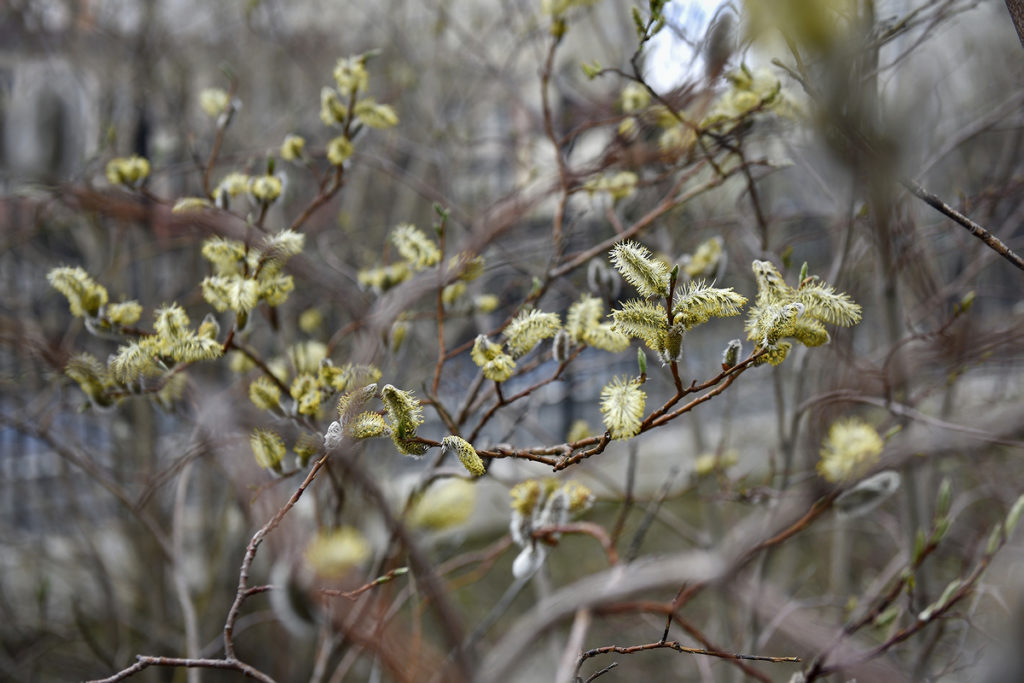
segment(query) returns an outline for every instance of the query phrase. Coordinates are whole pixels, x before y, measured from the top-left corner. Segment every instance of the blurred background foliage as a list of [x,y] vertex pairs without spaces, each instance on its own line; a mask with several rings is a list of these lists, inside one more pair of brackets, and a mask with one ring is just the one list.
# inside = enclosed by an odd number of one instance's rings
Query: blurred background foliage
[[[804,664],[750,663],[762,679],[786,681],[825,653],[846,664],[833,680],[1013,680],[1024,676],[1015,644],[1024,606],[1021,542],[1012,540],[956,609],[912,638],[866,657],[977,565],[990,533],[1024,489],[1023,273],[907,190],[901,181],[916,181],[1020,251],[1024,251],[1024,103],[1022,51],[1002,2],[965,0],[669,2],[663,28],[639,49],[630,3],[622,2],[380,1],[8,0],[0,13],[0,680],[68,680],[112,675],[139,653],[181,655],[187,650],[185,592],[196,615],[198,655],[217,658],[246,543],[299,483],[271,478],[253,460],[248,434],[269,419],[248,401],[252,375],[233,360],[192,366],[178,396],[128,400],[98,412],[62,371],[75,352],[106,358],[117,345],[90,335],[45,277],[56,265],[82,266],[118,299],[138,299],[148,311],[178,301],[197,323],[209,309],[197,284],[210,270],[199,249],[210,235],[238,236],[246,213],[173,214],[175,198],[203,195],[202,175],[218,126],[199,106],[203,89],[223,88],[239,101],[212,174],[214,184],[231,171],[260,174],[273,156],[284,187],[265,224],[286,228],[313,198],[330,134],[320,120],[320,94],[339,57],[371,52],[369,95],[395,108],[400,125],[359,135],[341,192],[304,222],[305,250],[287,265],[296,287],[284,306],[258,309],[246,342],[267,360],[327,352],[335,363],[373,362],[387,383],[425,395],[438,353],[432,284],[420,279],[381,294],[358,284],[360,271],[400,260],[388,235],[406,221],[430,233],[437,203],[449,210],[446,256],[462,249],[484,257],[484,271],[445,315],[447,348],[466,347],[446,364],[438,398],[457,407],[478,373],[467,348],[477,334],[493,330],[543,282],[541,309],[562,315],[582,292],[625,300],[586,259],[563,265],[647,215],[676,185],[701,190],[651,221],[642,242],[671,264],[716,236],[727,255],[705,275],[754,299],[753,259],[770,260],[795,284],[802,264],[864,306],[864,320],[820,348],[795,350],[782,366],[754,369],[714,400],[660,430],[618,443],[567,472],[597,494],[587,519],[612,532],[628,581],[629,560],[756,543],[771,510],[810,503],[828,490],[816,473],[822,444],[836,419],[859,416],[886,439],[879,467],[902,475],[899,490],[863,517],[824,516],[804,532],[700,592],[680,613],[697,629],[674,636],[694,647],[802,657]],[[439,573],[476,657],[515,656],[515,627],[609,562],[594,538],[567,534],[526,589],[511,578],[508,489],[523,478],[551,475],[544,465],[501,458],[469,488],[441,490],[460,479],[440,478],[405,519]],[[427,680],[446,659],[444,632],[411,576],[401,575],[358,602],[334,598],[326,627],[305,631],[262,595],[253,596],[237,625],[239,657],[279,680]],[[347,591],[407,562],[362,487],[334,469],[266,542],[253,566],[254,584],[296,585],[296,602],[310,601],[300,566],[316,529],[359,528],[373,560],[335,583]],[[600,432],[599,391],[614,375],[636,373],[635,349],[615,355],[587,348],[560,379],[496,415],[474,446],[561,444],[579,419]],[[601,680],[744,680],[752,674],[727,660],[658,651],[590,659],[579,670],[584,679],[617,660]],[[657,642],[665,619],[618,603],[592,608],[580,648]],[[912,562],[916,536],[945,517],[949,530],[891,607],[836,648],[833,636]],[[396,514],[428,469],[381,439],[360,452]],[[681,372],[685,384],[715,376],[727,340],[744,335],[739,320],[724,318],[686,336]],[[561,671],[572,618],[537,635],[528,657],[479,675],[548,681]],[[103,178],[109,159],[145,156],[153,168],[144,194],[111,187]],[[648,409],[673,395],[672,378],[650,353]],[[310,165],[281,161],[279,147],[289,133],[305,137]],[[510,394],[548,376],[556,365],[544,348],[535,371],[509,382]],[[428,405],[422,433],[438,440],[448,433]],[[678,586],[660,586],[636,597],[670,604]],[[184,670],[149,669],[139,680],[183,680]],[[698,141],[665,107],[707,127]],[[951,480],[951,503],[943,514],[937,491]],[[236,680],[240,673],[203,670],[206,680]],[[660,100],[632,84],[629,75],[643,76]],[[544,82],[555,136],[546,132]],[[735,167],[721,179],[709,158]],[[564,232],[553,248],[553,222]]]

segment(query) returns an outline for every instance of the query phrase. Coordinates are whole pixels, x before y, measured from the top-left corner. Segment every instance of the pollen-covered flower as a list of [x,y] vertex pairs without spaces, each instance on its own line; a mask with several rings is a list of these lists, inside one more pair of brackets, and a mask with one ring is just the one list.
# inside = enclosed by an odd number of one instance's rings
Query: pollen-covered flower
[[346,422],[344,428],[344,433],[349,436],[356,439],[368,439],[388,435],[390,430],[383,416],[378,413],[366,411],[359,414],[352,419]]
[[220,237],[214,237],[204,241],[201,250],[202,256],[213,264],[215,272],[219,275],[233,275],[242,273],[242,264],[246,255],[246,245],[241,242]]
[[421,495],[417,497],[406,517],[406,521],[410,527],[437,531],[454,527],[463,524],[471,518],[476,503],[477,491],[476,485],[461,478],[450,478],[433,484]]
[[302,252],[305,241],[305,235],[290,229],[284,229],[268,237],[262,247],[260,255],[260,272],[276,272],[289,258]]
[[385,267],[372,268],[359,271],[357,278],[358,282],[361,287],[381,293],[410,278],[413,273],[406,262],[402,261]]
[[306,142],[303,137],[289,133],[285,138],[280,148],[280,155],[283,160],[288,161],[295,161],[302,158],[304,151]]
[[252,180],[248,174],[237,172],[232,172],[223,178],[214,194],[225,193],[230,197],[234,197],[248,193]]
[[659,149],[667,155],[683,155],[690,151],[697,141],[697,136],[695,130],[690,126],[679,123],[664,130],[659,137],[658,144]]
[[86,315],[95,316],[108,300],[107,290],[92,279],[85,270],[79,267],[59,267],[51,270],[47,277],[51,285],[68,299],[71,314],[76,317],[81,317]]
[[752,267],[758,286],[758,292],[754,307],[750,311],[746,324],[748,338],[762,346],[781,347],[780,339],[790,336],[810,348],[829,342],[829,334],[824,325],[829,324],[848,326],[855,324],[861,320],[861,307],[846,294],[836,292],[833,287],[813,277],[807,277],[794,288],[788,285],[774,265],[767,261],[754,261]]
[[614,353],[622,352],[629,348],[630,344],[630,338],[614,329],[612,325],[608,323],[601,323],[601,324],[591,328],[584,334],[584,342],[591,347]]
[[484,314],[490,313],[497,309],[500,302],[499,301],[498,297],[492,294],[483,294],[475,297],[473,302],[474,304],[474,309],[478,312]]
[[201,282],[201,289],[204,299],[219,312],[231,310],[237,313],[244,314],[256,307],[260,297],[259,286],[256,281],[236,275],[224,276],[217,275],[204,278]]
[[333,72],[334,79],[339,89],[344,93],[348,93],[362,91],[367,89],[369,77],[365,65],[365,55],[359,55],[339,59]]
[[140,342],[133,342],[119,347],[109,364],[110,373],[120,382],[125,383],[131,382],[145,375],[154,375],[160,373],[154,357],[156,351],[144,340]]
[[421,455],[426,452],[428,446],[415,440],[417,427],[423,422],[422,409],[419,401],[413,396],[412,392],[400,390],[389,384],[381,389],[381,399],[387,410],[392,440],[400,452],[407,455]]
[[381,398],[387,409],[390,421],[402,435],[410,435],[423,422],[422,409],[419,401],[414,397],[412,392],[400,390],[392,385],[386,384],[381,391]]
[[441,440],[441,448],[443,452],[454,451],[462,465],[474,476],[481,476],[486,472],[484,463],[471,444],[460,437],[454,435],[450,435]]
[[484,271],[485,262],[483,257],[479,255],[471,258],[465,253],[460,253],[450,257],[448,265],[449,270],[457,272],[459,281],[469,282],[478,278]]
[[199,96],[199,104],[204,113],[212,118],[216,118],[226,111],[230,104],[230,96],[225,90],[218,88],[208,88],[200,91]]
[[547,494],[541,484],[541,482],[535,479],[530,479],[519,483],[513,486],[510,490],[511,506],[513,510],[525,516],[529,516],[542,496]]
[[309,373],[301,373],[293,379],[290,389],[290,394],[296,402],[298,413],[306,415],[315,416],[319,413],[322,396],[320,385],[315,376]]
[[617,331],[630,337],[640,338],[652,349],[656,349],[662,345],[667,331],[667,324],[665,307],[649,301],[634,299],[622,303],[619,309],[612,311],[613,328]]
[[182,339],[190,334],[189,326],[190,322],[189,317],[178,304],[169,304],[156,310],[154,328],[159,337],[165,340],[172,341]]
[[326,153],[328,160],[332,165],[341,166],[354,152],[354,148],[350,140],[344,136],[339,136],[332,139],[328,144]]
[[545,313],[536,309],[528,311],[522,311],[509,323],[504,332],[510,353],[513,358],[519,358],[527,353],[542,340],[555,336],[561,327],[561,323],[558,315],[554,313]]
[[467,287],[464,282],[455,282],[445,287],[442,291],[442,302],[446,307],[450,307],[461,297],[465,294]]
[[613,439],[620,439],[629,438],[639,433],[641,427],[646,398],[646,394],[640,387],[640,382],[636,379],[621,377],[616,377],[601,390],[601,409],[604,423]]
[[281,395],[281,391],[278,385],[265,376],[261,376],[250,384],[249,391],[249,396],[252,403],[262,410],[277,410],[279,406]]
[[371,128],[378,129],[385,129],[393,127],[397,125],[399,121],[396,112],[390,105],[377,103],[373,98],[367,98],[358,101],[354,107],[354,113],[362,123]]
[[692,255],[687,258],[682,270],[692,279],[703,277],[709,278],[714,277],[724,259],[725,254],[723,238],[716,236],[701,243]]
[[884,446],[882,439],[874,428],[858,418],[850,418],[833,423],[820,451],[821,458],[817,466],[818,472],[827,480],[834,483],[849,481],[860,477],[878,462]]
[[371,546],[364,536],[354,527],[342,527],[332,531],[322,532],[312,541],[306,550],[305,557],[311,568],[319,577],[340,577],[369,558],[371,553]]
[[622,171],[608,178],[603,190],[607,192],[613,200],[620,200],[631,196],[635,191],[639,179],[636,173],[628,171]]
[[333,88],[325,87],[321,91],[321,107],[320,116],[321,120],[325,126],[330,126],[343,123],[348,115],[348,110],[345,104],[343,104],[339,95]]
[[400,224],[394,228],[390,238],[411,269],[418,271],[437,264],[440,260],[441,254],[436,244],[431,240],[420,230],[411,224]]
[[107,369],[100,361],[90,354],[82,353],[71,357],[65,369],[65,374],[77,383],[89,399],[96,405],[106,405],[110,402],[105,398],[106,388],[112,385],[112,380]]
[[141,183],[150,174],[150,164],[145,158],[134,155],[132,157],[112,159],[106,166],[105,173],[107,180],[112,184],[134,187]]
[[610,252],[612,263],[623,277],[638,290],[642,297],[661,296],[667,296],[669,285],[669,268],[664,262],[653,257],[648,249],[636,242],[628,241],[616,245]]
[[377,386],[374,382],[358,388],[356,388],[344,394],[339,398],[336,408],[342,427],[351,422],[359,412],[361,412],[366,403],[376,395]]
[[575,514],[582,513],[591,507],[595,498],[593,493],[590,489],[579,482],[574,480],[570,480],[563,485],[560,490],[564,493],[567,499],[569,512]]
[[584,337],[588,330],[600,324],[604,311],[602,300],[585,293],[574,303],[569,307],[566,317],[566,329],[574,343],[584,343]]
[[300,467],[305,467],[308,463],[310,459],[323,451],[325,438],[321,435],[304,432],[297,439],[292,449],[296,456],[297,464]]
[[651,97],[649,92],[642,84],[634,82],[630,82],[622,90],[620,96],[622,111],[626,113],[630,113],[635,112],[644,108],[650,103]]
[[205,209],[212,208],[213,204],[207,199],[199,197],[184,197],[176,201],[172,209],[172,213],[177,214],[182,214],[196,212]]
[[220,333],[220,324],[216,317],[213,313],[208,313],[201,322],[197,330],[197,336],[203,339],[216,340]]
[[280,472],[282,462],[285,452],[285,446],[283,440],[276,433],[263,429],[255,429],[250,438],[250,445],[257,463],[262,469],[273,469]]
[[282,189],[282,182],[280,178],[272,175],[264,175],[253,178],[250,187],[250,191],[253,197],[259,201],[267,203],[273,202],[280,196]]
[[698,280],[687,283],[678,294],[673,306],[674,324],[681,324],[686,330],[708,321],[713,317],[726,317],[738,315],[743,307],[747,303],[747,299],[729,288],[716,288],[705,282]]
[[607,193],[613,200],[617,201],[631,196],[634,192],[639,179],[636,173],[628,171],[623,171],[609,176],[605,175],[587,182],[584,187],[590,194],[597,192]]
[[485,363],[482,367],[483,373],[486,378],[493,381],[500,382],[505,381],[511,377],[515,370],[515,362],[509,354],[499,353],[493,358]]

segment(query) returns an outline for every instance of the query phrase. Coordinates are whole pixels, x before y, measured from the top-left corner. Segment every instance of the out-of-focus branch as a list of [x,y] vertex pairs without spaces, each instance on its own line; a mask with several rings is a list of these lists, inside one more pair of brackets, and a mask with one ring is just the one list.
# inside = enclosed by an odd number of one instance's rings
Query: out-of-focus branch
[[1006,5],[1022,46],[1024,48],[1024,0],[1005,0]]

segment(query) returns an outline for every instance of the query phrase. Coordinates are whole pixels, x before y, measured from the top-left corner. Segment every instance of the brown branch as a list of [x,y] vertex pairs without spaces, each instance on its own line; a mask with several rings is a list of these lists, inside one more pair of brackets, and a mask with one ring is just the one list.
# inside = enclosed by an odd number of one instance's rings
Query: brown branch
[[565,369],[582,351],[583,346],[576,348],[565,361],[561,362],[551,376],[532,385],[509,397],[504,397],[501,392],[500,383],[495,383],[497,397],[496,401],[481,418],[468,440],[472,443],[479,434],[481,430],[499,409],[529,395],[538,389],[559,379]]
[[243,602],[249,596],[248,589],[248,573],[256,552],[266,535],[279,525],[282,519],[298,501],[306,489],[313,481],[320,470],[325,465],[328,456],[324,455],[316,461],[303,481],[289,499],[268,522],[253,535],[247,547],[240,570],[235,599],[229,610],[223,630],[225,655],[228,660],[235,660],[235,653],[233,639],[233,631]]
[[217,128],[212,148],[203,170],[202,182],[204,192],[207,198],[212,196],[210,184],[210,178],[222,145],[225,132],[233,117],[234,113],[234,106],[232,102],[238,85],[237,79],[231,77],[228,93],[228,105],[229,109],[223,114],[225,117],[222,123]]
[[138,655],[135,664],[108,678],[92,680],[87,683],[114,683],[128,678],[151,666],[159,666],[177,668],[203,668],[229,670],[234,670],[263,683],[275,683],[274,679],[248,664],[234,658],[222,659],[188,658],[181,658]]
[[379,585],[389,582],[398,576],[402,576],[408,573],[408,567],[397,567],[378,577],[358,588],[351,591],[342,591],[334,589],[320,589],[319,594],[330,597],[342,597],[351,600]]
[[700,655],[729,659],[755,661],[762,661],[776,663],[798,663],[802,660],[797,657],[783,657],[721,652],[700,648],[685,647],[676,641],[657,642],[625,647],[617,646],[608,646],[596,648],[581,653],[579,660],[580,665],[589,658],[608,653],[629,654],[659,649],[671,649],[681,653]]
[[552,234],[553,250],[553,259],[557,262],[562,249],[564,216],[571,187],[571,181],[569,172],[562,148],[554,129],[553,115],[550,103],[549,88],[553,70],[553,63],[557,49],[561,42],[562,36],[557,35],[552,38],[541,74],[541,92],[543,123],[545,133],[552,145],[558,168],[559,182],[561,194],[553,220]]
[[533,531],[532,537],[536,539],[550,539],[553,534],[566,533],[575,533],[589,535],[600,543],[606,554],[610,565],[616,565],[619,561],[618,554],[608,534],[604,528],[597,524],[589,522],[575,522],[539,527]]
[[580,252],[548,273],[549,279],[557,279],[586,263],[594,257],[608,250],[617,243],[635,236],[648,227],[658,218],[672,209],[709,190],[722,184],[724,177],[718,176],[680,196],[676,196],[685,182],[697,174],[703,167],[705,162],[702,161],[683,174],[658,205],[631,225],[625,231],[605,240],[590,248]]
[[938,197],[927,190],[913,180],[906,179],[901,182],[910,192],[967,230],[973,235],[984,242],[992,249],[1019,269],[1024,271],[1024,259],[1012,251],[1004,242],[980,225],[949,206]]
[[444,259],[446,236],[446,222],[447,216],[443,215],[438,229],[439,243],[439,249],[441,256],[438,268],[436,300],[437,332],[438,357],[436,362],[432,385],[431,394],[436,397],[438,393],[438,389],[443,367],[446,357],[445,349],[443,292],[445,285],[445,272],[446,268]]
[[286,396],[290,396],[290,388],[272,372],[265,362],[250,348],[235,341],[234,336],[234,329],[225,342],[223,347],[225,351],[230,350],[235,350],[240,352],[262,371]]
[[321,188],[319,192],[289,226],[290,230],[298,230],[320,207],[333,198],[343,185],[343,166],[336,166],[334,174],[331,177],[330,185],[326,188]]
[[1013,24],[1017,32],[1020,42],[1024,47],[1024,0],[1004,0]]

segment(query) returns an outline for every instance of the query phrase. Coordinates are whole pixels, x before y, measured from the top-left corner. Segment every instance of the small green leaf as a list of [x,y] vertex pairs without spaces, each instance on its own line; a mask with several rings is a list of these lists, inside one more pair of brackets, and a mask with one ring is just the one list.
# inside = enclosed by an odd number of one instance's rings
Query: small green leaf
[[998,523],[993,529],[989,537],[986,548],[986,555],[992,555],[997,551],[1003,540],[1003,527],[1002,523]]
[[644,41],[646,37],[646,26],[641,14],[639,8],[634,6],[631,11],[633,20],[637,33],[638,40]]
[[1006,535],[1007,539],[1012,535],[1024,511],[1024,495],[1021,495],[1014,503],[1006,517],[1005,524]]
[[943,479],[940,485],[937,497],[936,512],[936,517],[945,517],[949,510],[951,502],[951,482],[948,477]]

